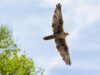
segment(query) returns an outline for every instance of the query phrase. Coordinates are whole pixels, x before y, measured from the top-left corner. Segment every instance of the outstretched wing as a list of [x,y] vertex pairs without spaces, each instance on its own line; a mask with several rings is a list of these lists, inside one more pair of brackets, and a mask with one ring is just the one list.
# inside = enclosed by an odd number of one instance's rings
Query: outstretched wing
[[65,41],[65,39],[55,39],[56,45],[57,48],[60,53],[60,54],[65,62],[67,63],[65,64],[71,65],[71,62],[69,52],[68,47]]
[[[53,31],[54,34],[58,34],[64,32],[63,27],[63,21],[61,9],[61,5],[59,4],[57,4],[56,7],[55,12],[54,10],[53,21],[52,25]],[[56,44],[56,46],[58,50],[60,53],[60,54],[65,62],[67,62],[65,63],[70,65],[71,63],[69,54],[68,49],[68,47],[65,41],[65,39],[56,38],[55,40]]]
[[64,32],[63,29],[63,21],[62,16],[61,7],[60,3],[56,5],[56,8],[54,12],[52,25],[53,31],[54,34],[58,34],[59,33]]

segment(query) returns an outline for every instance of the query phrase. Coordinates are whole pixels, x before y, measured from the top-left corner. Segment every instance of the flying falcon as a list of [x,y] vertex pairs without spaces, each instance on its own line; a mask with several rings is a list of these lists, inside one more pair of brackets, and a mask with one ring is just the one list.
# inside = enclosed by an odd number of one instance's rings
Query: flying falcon
[[56,6],[56,8],[54,12],[52,26],[53,30],[53,34],[45,37],[42,39],[47,40],[54,39],[56,44],[56,46],[58,50],[59,51],[61,56],[67,65],[71,65],[71,59],[70,61],[69,51],[66,41],[65,42],[65,37],[69,35],[67,32],[64,32],[63,25],[63,21],[61,9],[61,5],[59,2]]

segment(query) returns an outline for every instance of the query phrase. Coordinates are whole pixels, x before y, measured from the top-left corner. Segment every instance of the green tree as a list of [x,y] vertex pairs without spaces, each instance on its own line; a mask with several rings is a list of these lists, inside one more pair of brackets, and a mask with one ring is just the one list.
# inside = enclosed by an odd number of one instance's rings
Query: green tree
[[18,48],[17,44],[15,42],[12,37],[12,32],[9,27],[5,25],[1,25],[0,28],[0,75],[36,75],[36,70],[33,60],[27,57],[26,56],[25,54],[19,55],[18,54],[19,50],[20,52],[20,48]]

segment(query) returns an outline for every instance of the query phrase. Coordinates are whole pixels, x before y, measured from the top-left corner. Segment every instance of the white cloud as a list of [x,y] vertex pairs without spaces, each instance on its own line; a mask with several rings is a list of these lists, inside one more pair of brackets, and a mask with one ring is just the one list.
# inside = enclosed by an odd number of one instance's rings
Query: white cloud
[[74,61],[74,64],[72,64],[72,69],[76,69],[85,70],[96,70],[94,71],[100,70],[99,63],[95,62],[91,61],[93,62],[89,61],[91,62],[85,61]]
[[[89,61],[81,61],[73,60],[74,62],[69,66],[65,64],[62,64],[62,62],[60,62],[59,61],[61,60],[57,61],[57,63],[58,61],[60,63],[56,64],[56,61],[54,63],[53,61],[51,65],[53,65],[52,68],[48,69],[50,70],[54,68],[58,68],[62,69],[69,68],[75,70],[73,69],[78,70],[78,69],[81,70],[97,70],[95,71],[100,70],[100,66],[99,68],[100,65],[99,62]],[[52,66],[50,66],[50,67],[51,67]],[[66,67],[65,68],[65,66],[66,66]]]
[[71,12],[73,12],[73,15],[72,13],[70,14],[69,12],[68,16],[65,17],[66,23],[68,19],[68,21],[71,21],[75,23],[73,24],[77,25],[73,28],[75,29],[72,29],[70,33],[72,35],[69,36],[71,40],[72,39],[76,39],[78,36],[80,31],[86,27],[90,26],[88,25],[93,25],[91,24],[100,18],[100,13],[99,15],[100,11],[100,6],[84,5],[83,5],[81,6],[80,6],[76,8],[70,9],[73,11],[68,10]]
[[[48,74],[50,71],[51,70],[55,67],[56,67],[63,62],[64,63],[62,59],[59,59],[62,57],[59,56],[55,57],[57,56],[53,57],[49,56],[51,57],[45,57],[41,56],[42,59],[38,58],[36,60],[37,62],[35,63],[39,63],[40,66],[42,66],[42,68],[46,69],[44,75],[48,75]],[[47,58],[48,58],[48,59],[47,60]],[[66,64],[65,63],[65,65],[66,65]]]
[[[39,59],[37,63],[42,63],[39,65],[43,65],[44,69],[46,69],[44,73],[44,75],[48,75],[52,70],[53,69],[57,68],[58,69],[63,69],[61,70],[66,69],[78,70],[82,70],[93,71],[99,71],[100,69],[99,65],[100,67],[99,63],[94,62],[82,61],[73,60],[73,62],[71,66],[69,66],[65,64],[64,63],[62,59],[59,59],[59,57],[55,57],[53,58],[49,59],[51,58],[45,59],[42,58],[41,60]],[[48,63],[48,61],[49,61],[49,62]]]
[[42,6],[48,5],[46,6],[48,7],[54,7],[57,3],[61,3],[63,6],[66,5],[70,4],[71,0],[41,0],[43,1],[39,4]]
[[21,0],[23,1],[19,0],[1,0],[3,1],[0,0],[0,3],[1,5],[6,4],[25,4],[33,2],[31,1],[33,0]]

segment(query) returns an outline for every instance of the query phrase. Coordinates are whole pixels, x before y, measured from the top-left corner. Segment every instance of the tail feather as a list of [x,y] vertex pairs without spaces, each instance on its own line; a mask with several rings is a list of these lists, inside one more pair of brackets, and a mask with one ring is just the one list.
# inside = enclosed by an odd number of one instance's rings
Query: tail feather
[[45,37],[42,39],[47,40],[54,39],[56,37],[54,35],[50,35]]

